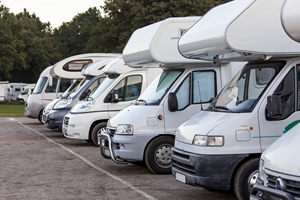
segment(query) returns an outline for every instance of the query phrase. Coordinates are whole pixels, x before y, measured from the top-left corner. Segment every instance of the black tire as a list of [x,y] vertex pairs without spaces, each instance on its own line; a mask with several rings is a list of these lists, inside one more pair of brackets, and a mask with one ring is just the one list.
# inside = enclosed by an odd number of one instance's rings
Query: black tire
[[98,124],[93,128],[90,138],[90,140],[91,138],[93,142],[96,146],[100,146],[98,144],[98,135],[99,133],[100,135],[101,131],[105,131],[107,123],[106,122],[102,122]]
[[239,200],[248,200],[250,196],[250,193],[254,183],[255,183],[258,176],[259,160],[259,158],[254,158],[247,161],[241,165],[235,175],[234,180],[234,191],[236,195]]
[[42,121],[42,117],[43,111],[42,109],[39,114],[38,119],[40,122],[40,123],[44,123]]
[[171,154],[171,149],[174,145],[174,138],[169,136],[162,136],[156,138],[150,142],[146,148],[145,153],[145,162],[148,168],[153,172],[159,174],[170,174],[171,172],[171,168],[172,164],[171,159],[172,152]]

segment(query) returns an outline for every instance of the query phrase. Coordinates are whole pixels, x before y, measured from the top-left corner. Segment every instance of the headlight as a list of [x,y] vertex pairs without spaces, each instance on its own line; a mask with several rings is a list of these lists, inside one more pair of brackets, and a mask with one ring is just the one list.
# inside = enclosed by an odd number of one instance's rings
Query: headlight
[[128,135],[128,134],[132,135],[133,133],[133,126],[131,125],[126,124],[124,125],[118,125],[116,130],[115,133],[116,134],[124,134]]
[[72,99],[65,99],[58,101],[54,106],[53,108],[55,109],[59,109],[64,108],[71,104],[72,103]]
[[263,181],[264,179],[264,169],[265,171],[264,166],[264,162],[261,158],[260,160],[259,167],[259,179]]
[[194,140],[193,138],[193,143],[194,145],[205,146],[223,146],[224,144],[224,140],[223,136],[209,136],[195,135]]
[[94,101],[89,101],[82,103],[80,101],[80,104],[76,104],[72,110],[70,111],[72,112],[76,112],[74,113],[79,112],[84,112],[88,110],[95,105],[95,101],[93,100]]

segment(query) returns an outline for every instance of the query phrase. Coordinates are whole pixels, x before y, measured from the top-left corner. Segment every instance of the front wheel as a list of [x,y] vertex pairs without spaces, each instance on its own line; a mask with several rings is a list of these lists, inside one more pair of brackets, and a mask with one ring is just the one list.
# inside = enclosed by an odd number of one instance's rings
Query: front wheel
[[254,184],[255,184],[258,177],[259,159],[260,158],[255,158],[251,159],[242,164],[236,173],[234,179],[234,190],[236,195],[239,200],[244,200],[249,199],[250,193]]
[[171,159],[172,152],[171,149],[174,145],[174,138],[169,136],[162,136],[156,138],[150,142],[145,151],[145,162],[148,168],[153,172],[159,174],[170,174],[171,172],[171,168],[172,164]]
[[106,124],[106,122],[102,122],[98,124],[93,128],[91,135],[91,138],[93,142],[96,146],[99,146],[98,141],[98,135],[99,137],[101,133],[105,133],[106,129],[107,122]]
[[42,121],[43,110],[41,110],[39,114],[38,119],[40,122],[40,123],[44,123]]

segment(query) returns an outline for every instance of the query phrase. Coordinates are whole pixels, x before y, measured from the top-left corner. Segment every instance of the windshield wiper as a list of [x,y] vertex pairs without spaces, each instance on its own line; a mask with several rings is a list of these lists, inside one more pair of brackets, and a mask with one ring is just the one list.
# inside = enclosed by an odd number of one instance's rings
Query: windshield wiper
[[138,105],[140,101],[141,102],[143,102],[146,106],[147,104],[146,100],[140,99],[139,99],[137,100],[136,101],[135,105]]
[[226,110],[230,112],[234,112],[232,111],[228,108],[225,106],[214,106],[214,110],[217,109],[221,109]]

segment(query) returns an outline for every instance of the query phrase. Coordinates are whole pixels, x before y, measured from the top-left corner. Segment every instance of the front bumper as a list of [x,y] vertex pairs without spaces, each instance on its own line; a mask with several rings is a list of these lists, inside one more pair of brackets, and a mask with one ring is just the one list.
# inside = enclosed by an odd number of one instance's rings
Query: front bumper
[[53,130],[57,130],[62,131],[62,125],[64,117],[69,111],[69,109],[65,109],[67,110],[51,110],[48,112],[44,112],[42,118],[43,123],[48,127],[46,128]]
[[117,163],[143,161],[144,151],[147,144],[150,140],[156,136],[156,135],[144,135],[139,134],[127,135],[116,135],[110,134],[107,130],[105,134],[101,134],[98,140],[99,142],[100,140],[100,146],[101,154],[105,155],[107,157],[105,158],[110,157]]
[[69,113],[67,114],[66,114],[63,120],[62,131],[65,137],[73,139],[77,139],[88,140],[89,138],[89,134],[90,124],[93,120],[94,118],[92,113],[74,114]]
[[279,190],[274,189],[269,187],[257,184],[256,183],[253,187],[252,192],[251,190],[250,200],[261,200],[265,199],[270,200],[281,200],[279,199],[286,200],[294,200],[295,198],[289,193]]
[[39,116],[39,112],[43,109],[42,106],[35,103],[31,103],[31,105],[29,106],[25,106],[25,116],[29,118],[37,119]]
[[196,154],[184,151],[173,147],[172,164],[172,173],[178,181],[191,185],[195,186],[199,186],[208,189],[229,190],[231,185],[231,179],[235,168],[240,161],[249,155],[248,154],[226,155],[206,155]]

